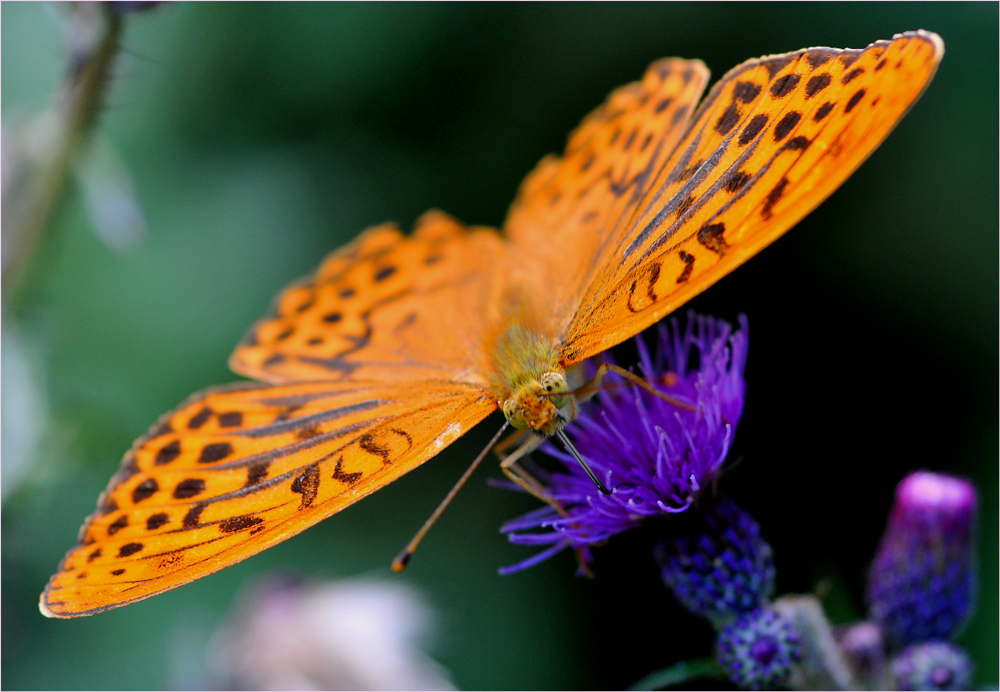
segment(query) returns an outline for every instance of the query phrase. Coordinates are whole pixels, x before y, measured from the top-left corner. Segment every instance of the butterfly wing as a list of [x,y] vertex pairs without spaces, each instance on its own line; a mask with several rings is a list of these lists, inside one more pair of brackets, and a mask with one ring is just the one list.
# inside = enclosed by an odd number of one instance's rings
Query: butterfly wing
[[480,338],[494,318],[504,280],[508,246],[494,229],[468,228],[441,212],[431,211],[420,217],[411,236],[404,236],[392,223],[369,229],[350,244],[328,256],[313,275],[286,288],[277,296],[268,314],[252,326],[230,359],[230,367],[239,374],[275,384],[316,380],[413,382],[428,379],[484,380]]
[[897,35],[892,41],[879,41],[862,50],[815,48],[748,61],[728,72],[703,101],[666,165],[660,170],[627,225],[629,229],[608,246],[564,338],[563,363],[573,363],[600,352],[651,325],[737,267],[790,228],[827,197],[873,152],[927,87],[943,55],[943,43],[936,34],[920,31]]
[[448,381],[424,381],[418,388],[379,383],[315,383],[281,386],[246,383],[211,389],[191,397],[135,443],[80,532],[78,545],[70,550],[40,598],[42,613],[58,618],[87,615],[130,603],[195,580],[255,554],[337,512],[428,460],[493,411],[497,404],[482,387]]
[[516,270],[526,276],[537,303],[563,320],[556,332],[564,331],[607,244],[625,231],[624,227],[678,141],[708,80],[708,70],[700,60],[663,59],[650,65],[642,80],[616,89],[601,106],[587,116],[570,136],[563,157],[548,156],[524,179],[503,227],[519,255]]

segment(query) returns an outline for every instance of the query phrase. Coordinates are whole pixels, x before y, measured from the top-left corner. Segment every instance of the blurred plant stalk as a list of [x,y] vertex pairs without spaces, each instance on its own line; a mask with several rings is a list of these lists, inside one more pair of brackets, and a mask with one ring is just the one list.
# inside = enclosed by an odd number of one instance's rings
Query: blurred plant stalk
[[124,14],[111,3],[81,3],[61,5],[70,15],[65,40],[68,63],[67,72],[56,93],[52,107],[40,117],[3,131],[2,246],[2,285],[5,290],[12,288],[22,279],[63,195],[74,157],[86,146],[108,87],[110,75],[122,31]]

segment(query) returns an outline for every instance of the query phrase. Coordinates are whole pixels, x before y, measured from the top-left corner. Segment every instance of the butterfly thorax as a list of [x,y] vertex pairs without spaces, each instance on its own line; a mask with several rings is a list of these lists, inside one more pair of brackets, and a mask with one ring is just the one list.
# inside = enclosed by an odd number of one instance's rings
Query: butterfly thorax
[[514,427],[531,430],[545,436],[552,435],[570,420],[569,414],[564,410],[570,403],[569,389],[552,339],[518,321],[510,321],[495,339],[491,351],[493,362],[491,383],[501,409]]

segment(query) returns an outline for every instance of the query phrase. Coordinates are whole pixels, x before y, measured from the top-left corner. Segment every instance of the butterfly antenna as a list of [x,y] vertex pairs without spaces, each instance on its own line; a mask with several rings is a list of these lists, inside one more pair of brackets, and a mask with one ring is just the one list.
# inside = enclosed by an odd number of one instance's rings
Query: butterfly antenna
[[577,460],[594,484],[602,494],[611,494],[611,491],[602,483],[577,450],[563,430],[558,430],[556,433],[560,440],[573,457]]
[[393,571],[400,572],[405,568],[418,546],[430,529],[489,452],[497,443],[500,437],[508,427],[509,421],[505,420],[504,423],[482,451],[478,455],[431,515],[403,550],[394,559],[391,565]]

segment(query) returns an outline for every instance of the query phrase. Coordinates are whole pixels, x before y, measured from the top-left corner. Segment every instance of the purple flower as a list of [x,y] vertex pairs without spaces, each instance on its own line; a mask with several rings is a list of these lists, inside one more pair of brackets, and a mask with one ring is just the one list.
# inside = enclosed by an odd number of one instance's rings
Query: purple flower
[[696,410],[686,410],[632,385],[602,389],[565,431],[602,482],[613,491],[609,495],[601,494],[576,461],[549,440],[541,449],[561,462],[557,471],[537,474],[566,516],[547,506],[502,526],[512,543],[549,546],[542,554],[500,571],[504,573],[526,568],[569,546],[585,551],[587,546],[639,525],[648,519],[682,512],[689,508],[719,472],[732,443],[743,408],[745,391],[743,373],[747,355],[747,320],[741,315],[738,332],[722,321],[689,313],[686,327],[682,333],[676,320],[658,326],[656,346],[652,355],[641,338],[636,338],[641,376],[675,399],[691,403]]
[[895,502],[870,574],[867,595],[871,618],[880,624],[890,646],[896,648],[932,639],[949,639],[956,634],[970,614],[975,586],[974,550],[974,529],[977,501],[975,490],[967,480],[921,471],[910,474],[897,486]]
[[661,537],[654,549],[654,555],[660,565],[663,580],[683,605],[695,614],[708,619],[718,628],[738,615],[756,610],[766,605],[774,593],[775,569],[771,548],[761,535],[759,526],[753,518],[725,496],[714,498],[703,497],[697,509],[662,523]]
[[793,666],[800,657],[800,639],[788,621],[772,609],[764,608],[742,615],[722,630],[717,638],[717,660],[737,688],[753,690],[772,689],[784,686],[791,674]]
[[890,663],[891,677],[896,690],[969,690],[974,666],[964,650],[949,642],[930,641],[908,647],[898,654]]

